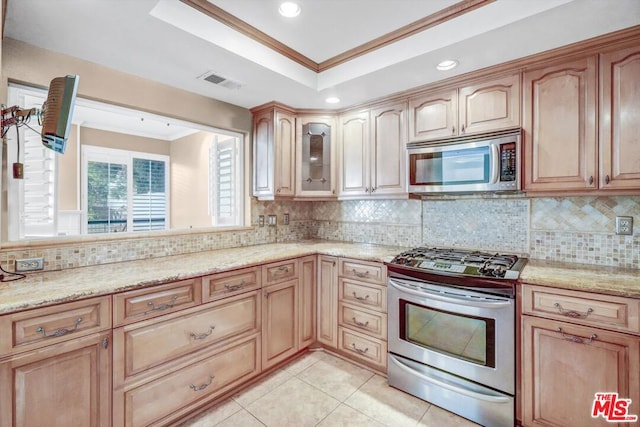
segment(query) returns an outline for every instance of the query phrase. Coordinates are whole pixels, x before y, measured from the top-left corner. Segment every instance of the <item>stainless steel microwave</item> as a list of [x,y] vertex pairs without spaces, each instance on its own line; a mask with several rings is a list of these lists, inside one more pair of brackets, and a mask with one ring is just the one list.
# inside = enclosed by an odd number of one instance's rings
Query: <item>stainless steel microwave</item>
[[520,130],[505,132],[444,142],[435,144],[429,143],[412,143],[407,145],[408,159],[408,189],[410,193],[425,194],[457,192],[494,192],[517,191],[521,189],[521,171]]

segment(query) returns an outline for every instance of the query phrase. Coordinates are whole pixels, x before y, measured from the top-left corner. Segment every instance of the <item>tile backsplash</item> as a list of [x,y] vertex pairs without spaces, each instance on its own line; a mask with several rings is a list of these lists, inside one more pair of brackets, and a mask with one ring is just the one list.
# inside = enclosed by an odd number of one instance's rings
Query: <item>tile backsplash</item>
[[[422,245],[481,249],[516,253],[536,259],[640,269],[640,196],[620,197],[508,198],[472,198],[452,200],[369,200],[334,202],[252,201],[251,211],[252,225],[247,229],[162,236],[32,247],[28,246],[0,251],[0,266],[11,271],[17,258],[45,257],[45,270],[69,268],[251,245],[318,238],[323,239],[411,247]],[[631,216],[636,219],[636,229],[631,236],[615,236],[615,217],[620,215]],[[258,227],[258,215],[276,215],[278,225]],[[282,220],[285,213],[289,214],[289,225],[283,225]]]

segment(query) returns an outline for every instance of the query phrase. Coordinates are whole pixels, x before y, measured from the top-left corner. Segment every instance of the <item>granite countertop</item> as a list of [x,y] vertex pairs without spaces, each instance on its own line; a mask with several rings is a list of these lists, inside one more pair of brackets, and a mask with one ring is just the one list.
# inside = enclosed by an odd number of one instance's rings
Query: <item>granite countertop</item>
[[[103,295],[216,273],[229,270],[309,255],[320,254],[380,262],[390,261],[395,255],[410,248],[391,246],[314,240],[286,243],[267,244],[140,260],[55,271],[28,274],[26,278],[17,281],[0,283],[0,314],[89,297]],[[629,297],[640,298],[640,270],[529,260],[521,274],[521,282],[531,284]]]
[[529,260],[520,276],[522,283],[526,283],[565,289],[578,290],[635,298],[640,298],[640,269],[627,269],[612,267],[540,261],[541,260]]
[[83,298],[108,294],[210,274],[228,270],[314,254],[321,254],[381,262],[389,261],[393,256],[408,248],[330,241],[300,241],[302,242],[267,244],[148,259],[30,274],[25,279],[0,283],[0,314]]

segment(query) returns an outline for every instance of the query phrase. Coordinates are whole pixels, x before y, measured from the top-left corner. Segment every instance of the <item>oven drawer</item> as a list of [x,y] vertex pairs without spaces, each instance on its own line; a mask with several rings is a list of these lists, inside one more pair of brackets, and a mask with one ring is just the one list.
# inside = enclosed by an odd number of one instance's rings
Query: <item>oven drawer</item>
[[383,371],[386,371],[387,355],[387,344],[386,342],[343,327],[338,327],[338,349],[349,354],[350,356],[373,365],[379,368]]
[[339,300],[363,307],[386,312],[387,308],[386,288],[381,286],[354,281],[349,279],[339,278],[338,285],[338,292]]
[[260,267],[254,267],[226,272],[204,277],[202,280],[203,286],[203,301],[206,302],[212,301],[253,290],[261,287]]
[[339,268],[338,272],[339,276],[356,280],[384,285],[386,282],[386,265],[379,263],[371,262],[347,259],[341,259],[339,261]]
[[639,316],[640,300],[628,298],[577,291],[523,284],[522,289],[522,308],[523,314],[527,314],[609,329],[640,334]]
[[383,340],[387,340],[387,315],[379,312],[355,306],[342,302],[339,303],[338,318],[339,324],[348,328],[359,331]]

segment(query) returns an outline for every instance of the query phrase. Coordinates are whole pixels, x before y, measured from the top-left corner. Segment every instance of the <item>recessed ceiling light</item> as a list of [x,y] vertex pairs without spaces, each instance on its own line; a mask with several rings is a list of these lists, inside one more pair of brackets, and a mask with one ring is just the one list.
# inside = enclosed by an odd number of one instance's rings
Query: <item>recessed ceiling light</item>
[[332,104],[339,103],[340,101],[340,99],[336,97],[330,97],[326,98],[325,102]]
[[442,71],[449,70],[454,68],[458,65],[458,61],[454,60],[447,60],[440,62],[436,67],[436,69]]
[[282,16],[289,17],[295,17],[299,15],[301,10],[299,5],[297,3],[293,2],[282,2],[279,8],[279,12]]

